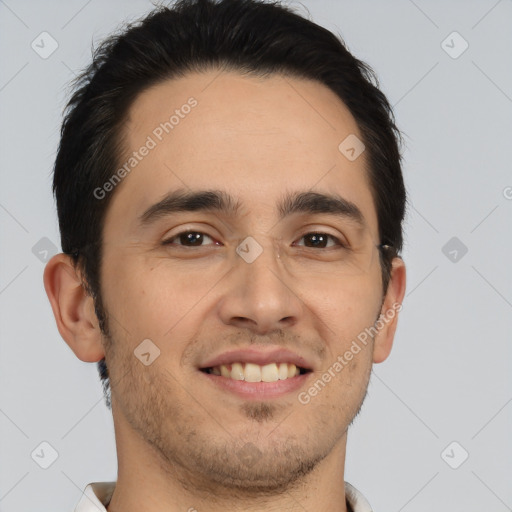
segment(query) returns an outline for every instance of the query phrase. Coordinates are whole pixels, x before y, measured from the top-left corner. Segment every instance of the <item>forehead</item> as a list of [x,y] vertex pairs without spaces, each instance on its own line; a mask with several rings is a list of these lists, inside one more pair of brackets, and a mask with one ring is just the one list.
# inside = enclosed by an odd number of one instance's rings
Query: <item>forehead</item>
[[[123,217],[127,222],[175,189],[203,190],[208,189],[224,190],[238,199],[249,211],[266,215],[284,191],[334,192],[359,206],[372,232],[377,233],[377,222],[366,169],[365,151],[354,161],[349,160],[338,147],[348,136],[362,138],[356,122],[348,109],[330,89],[318,82],[276,75],[265,77],[243,76],[235,72],[214,70],[165,81],[142,92],[131,106],[123,130],[125,152],[119,165],[126,163],[136,151],[138,160],[115,190],[108,216]],[[142,158],[140,149],[145,146],[150,148]]]

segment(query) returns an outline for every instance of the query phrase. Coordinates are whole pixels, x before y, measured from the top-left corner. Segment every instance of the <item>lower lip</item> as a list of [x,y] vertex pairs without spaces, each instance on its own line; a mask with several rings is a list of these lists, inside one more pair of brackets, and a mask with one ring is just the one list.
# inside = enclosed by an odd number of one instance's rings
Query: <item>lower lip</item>
[[229,391],[242,398],[258,400],[276,398],[295,392],[302,388],[309,377],[314,372],[309,372],[290,378],[273,382],[249,382],[241,380],[237,380],[211,374],[201,371],[198,372],[210,380],[215,386],[224,391]]

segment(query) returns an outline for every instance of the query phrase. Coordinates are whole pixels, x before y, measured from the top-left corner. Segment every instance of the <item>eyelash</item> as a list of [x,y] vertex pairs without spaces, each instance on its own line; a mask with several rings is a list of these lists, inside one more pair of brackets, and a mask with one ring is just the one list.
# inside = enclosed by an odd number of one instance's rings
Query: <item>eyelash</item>
[[[211,236],[203,232],[190,230],[186,230],[177,234],[166,240],[162,241],[162,245],[173,245],[173,241],[180,238],[181,236],[189,234],[199,234],[204,235],[214,240]],[[302,239],[310,235],[322,235],[328,237],[336,242],[340,249],[347,249],[348,247],[336,237],[328,233],[320,231],[313,231],[304,234],[299,238]],[[185,247],[193,248],[204,247],[203,245],[199,246],[188,246],[180,244],[178,247],[187,248]],[[320,249],[333,249],[333,247],[324,247]],[[314,247],[310,247],[300,246],[309,249],[315,249]]]

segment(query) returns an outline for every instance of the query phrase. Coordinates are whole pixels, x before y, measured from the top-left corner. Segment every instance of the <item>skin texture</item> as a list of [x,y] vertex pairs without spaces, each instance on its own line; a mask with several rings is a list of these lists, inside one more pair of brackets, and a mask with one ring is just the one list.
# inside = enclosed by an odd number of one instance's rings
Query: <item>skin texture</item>
[[[305,357],[314,369],[302,391],[327,371],[363,330],[404,298],[405,268],[402,259],[395,258],[388,292],[383,298],[379,260],[373,244],[379,244],[377,218],[365,168],[365,153],[351,163],[337,148],[350,133],[361,137],[353,116],[332,91],[317,82],[275,75],[265,78],[246,77],[234,72],[213,70],[163,82],[142,93],[133,104],[124,128],[126,159],[143,144],[156,127],[192,96],[199,102],[117,186],[105,220],[101,284],[111,338],[102,337],[93,306],[67,256],[58,254],[47,264],[44,283],[62,336],[80,360],[94,362],[105,356],[111,374],[113,414],[119,466],[117,486],[108,510],[113,512],[190,510],[205,511],[321,510],[345,512],[344,469],[347,429],[364,400],[372,364],[385,360],[391,349],[398,315],[384,327],[307,405],[299,403],[296,392],[266,400],[246,400],[215,387],[197,369],[209,359],[233,348],[285,347]],[[364,215],[367,230],[353,238],[361,272],[348,271],[331,257],[315,255],[328,249],[309,248],[309,255],[300,255],[292,245],[308,232],[324,232],[338,236],[352,225],[325,214],[293,215],[280,221],[276,207],[285,192],[336,193],[357,205]],[[242,204],[236,218],[220,213],[192,212],[169,215],[142,229],[137,218],[167,193],[177,189],[188,191],[211,189],[226,191]],[[187,229],[206,233],[202,247],[161,246],[161,242]],[[235,247],[249,235],[259,242],[264,252],[250,265],[235,253]],[[151,339],[161,354],[147,367],[133,353],[144,339]]]

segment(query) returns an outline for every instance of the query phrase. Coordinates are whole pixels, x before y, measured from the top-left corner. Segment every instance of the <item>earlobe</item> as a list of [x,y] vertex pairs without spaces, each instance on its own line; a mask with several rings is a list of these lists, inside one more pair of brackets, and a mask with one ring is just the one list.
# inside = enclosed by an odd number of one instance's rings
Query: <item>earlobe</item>
[[46,265],[44,272],[44,286],[51,305],[59,333],[80,360],[87,362],[95,362],[101,360],[105,355],[102,344],[101,332],[99,328],[99,324],[94,309],[93,299],[86,291],[78,273],[75,269],[70,256],[61,253],[54,256]]
[[381,308],[380,323],[377,320],[378,333],[375,337],[373,355],[373,362],[378,363],[383,362],[390,354],[397,325],[399,312],[401,309],[406,287],[406,270],[404,261],[401,258],[395,257],[392,263],[391,275],[387,291]]

